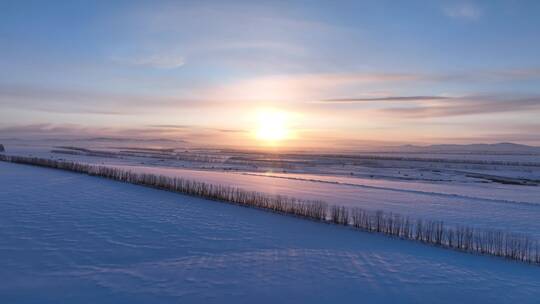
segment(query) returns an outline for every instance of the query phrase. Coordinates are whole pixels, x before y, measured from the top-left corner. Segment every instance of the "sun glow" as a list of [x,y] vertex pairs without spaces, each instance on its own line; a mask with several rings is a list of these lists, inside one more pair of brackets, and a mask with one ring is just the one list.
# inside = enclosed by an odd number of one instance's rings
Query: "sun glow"
[[265,142],[271,144],[275,144],[286,139],[290,137],[290,132],[287,127],[287,117],[286,113],[273,110],[265,110],[259,112],[257,116],[258,120],[258,127],[255,134],[257,139]]

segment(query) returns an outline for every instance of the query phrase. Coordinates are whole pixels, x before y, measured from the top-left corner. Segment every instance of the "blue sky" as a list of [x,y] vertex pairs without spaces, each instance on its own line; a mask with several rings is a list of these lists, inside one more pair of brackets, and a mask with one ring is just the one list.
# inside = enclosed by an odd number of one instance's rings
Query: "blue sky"
[[175,137],[198,143],[219,139],[240,145],[249,145],[261,112],[283,113],[290,131],[289,146],[311,146],[368,141],[415,143],[513,141],[532,144],[540,144],[540,36],[540,1],[174,1],[1,1],[0,7],[0,137],[62,134]]

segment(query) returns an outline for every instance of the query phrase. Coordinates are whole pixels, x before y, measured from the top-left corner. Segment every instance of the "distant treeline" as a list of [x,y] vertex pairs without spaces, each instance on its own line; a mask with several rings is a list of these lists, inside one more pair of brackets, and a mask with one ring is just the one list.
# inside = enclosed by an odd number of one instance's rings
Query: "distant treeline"
[[133,157],[144,157],[162,160],[175,160],[196,162],[215,163],[223,163],[226,158],[195,153],[185,152],[174,152],[174,149],[162,149],[140,148],[131,148],[127,150],[121,150],[117,152],[111,151],[96,150],[72,146],[59,146],[49,152],[59,154],[77,155],[101,157],[116,158],[124,156]]
[[51,150],[51,153],[65,154],[74,155],[94,156],[97,157],[105,157],[116,158],[117,156],[114,152],[98,150],[89,149],[80,147],[64,146],[59,146],[55,148],[59,148],[63,150],[55,149]]
[[364,231],[380,233],[404,239],[417,241],[437,246],[466,252],[491,255],[534,264],[540,264],[540,249],[538,240],[534,240],[524,234],[511,233],[498,230],[477,229],[465,226],[457,227],[445,226],[442,221],[416,220],[397,214],[340,206],[329,206],[324,202],[298,199],[284,196],[267,195],[262,193],[244,190],[234,187],[212,184],[175,177],[133,172],[122,169],[82,163],[30,157],[0,155],[0,160],[4,161],[59,169],[112,179],[133,184],[141,185],[199,197],[207,199],[263,209],[279,213],[292,215],[316,221],[348,226]]
[[115,147],[113,148],[121,150],[138,151],[144,151],[157,152],[172,153],[177,149],[173,148],[156,148],[138,147]]
[[516,161],[490,160],[464,159],[432,158],[400,156],[390,156],[368,155],[321,155],[321,158],[334,159],[338,163],[343,160],[356,161],[375,161],[379,160],[386,161],[398,161],[427,162],[437,163],[460,164],[482,165],[503,166],[521,166],[540,167],[540,162]]

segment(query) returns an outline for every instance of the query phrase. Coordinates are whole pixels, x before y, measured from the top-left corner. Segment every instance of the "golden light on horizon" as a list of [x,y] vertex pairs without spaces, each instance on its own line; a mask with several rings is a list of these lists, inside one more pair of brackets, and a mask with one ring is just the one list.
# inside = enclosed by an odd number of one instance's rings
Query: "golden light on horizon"
[[274,110],[262,110],[257,114],[258,126],[255,133],[255,138],[267,144],[276,145],[277,143],[287,139],[290,137],[291,133],[287,126],[287,117],[286,113],[280,111]]

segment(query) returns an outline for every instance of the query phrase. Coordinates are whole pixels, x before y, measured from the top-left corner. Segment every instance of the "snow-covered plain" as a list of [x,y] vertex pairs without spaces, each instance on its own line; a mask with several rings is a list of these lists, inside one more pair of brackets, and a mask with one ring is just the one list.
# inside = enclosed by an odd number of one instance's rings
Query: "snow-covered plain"
[[[116,147],[110,147],[111,143],[100,146],[73,147],[75,143],[65,146],[8,145],[8,153],[16,155],[34,155],[40,157],[70,160],[119,167],[133,171],[182,177],[210,183],[227,185],[270,194],[286,195],[306,199],[323,200],[330,204],[361,207],[370,210],[381,210],[408,216],[414,219],[442,220],[447,225],[462,225],[486,229],[494,229],[527,234],[536,239],[540,240],[540,163],[540,156],[531,153],[525,161],[522,154],[494,154],[500,163],[491,166],[492,159],[486,156],[487,164],[483,164],[476,154],[457,154],[455,159],[450,154],[420,154],[382,154],[398,158],[405,157],[405,161],[384,159],[364,160],[337,156],[304,154],[284,155],[266,155],[259,153],[236,151],[167,149]],[[526,181],[529,185],[506,184],[489,180],[493,176],[500,178],[514,178],[519,182]],[[449,157],[448,161],[410,161],[414,155],[415,159]],[[473,162],[455,163],[456,159]],[[67,153],[50,153],[59,149]]]
[[322,303],[352,302],[387,303],[537,303],[540,296],[540,267],[507,261],[496,258],[466,254],[336,226],[322,224],[247,208],[224,204],[73,173],[0,162],[0,293],[0,302],[7,303]]
[[[479,184],[445,185],[388,181],[373,181],[358,179],[345,179],[341,177],[328,177],[307,175],[273,174],[269,176],[249,173],[236,173],[189,170],[176,168],[118,165],[117,167],[136,172],[170,176],[175,176],[217,184],[229,185],[252,191],[324,201],[331,204],[360,207],[370,210],[382,210],[408,216],[414,219],[442,220],[448,225],[462,225],[486,229],[499,229],[519,233],[525,233],[540,240],[540,187],[496,185]],[[331,181],[327,182],[314,181],[309,178]]]

